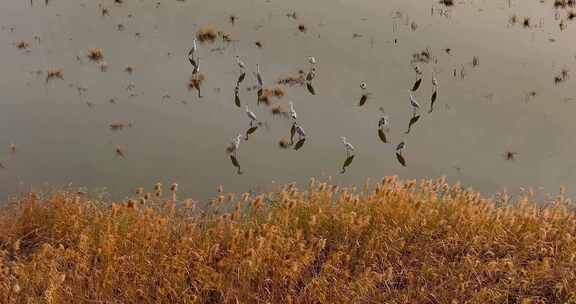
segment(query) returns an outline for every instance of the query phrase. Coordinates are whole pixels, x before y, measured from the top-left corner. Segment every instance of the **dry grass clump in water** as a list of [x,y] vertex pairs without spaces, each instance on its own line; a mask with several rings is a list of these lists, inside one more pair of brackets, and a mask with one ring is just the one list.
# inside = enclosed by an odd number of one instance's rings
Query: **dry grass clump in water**
[[258,103],[263,103],[269,106],[272,104],[272,100],[271,99],[273,96],[273,91],[270,89],[265,88],[265,89],[261,90],[263,91],[259,94],[258,99]]
[[289,139],[284,137],[285,138],[281,138],[278,143],[279,147],[283,149],[286,149],[290,147],[290,141]]
[[526,28],[530,28],[531,26],[531,19],[529,17],[525,17],[523,21],[523,27]]
[[110,123],[109,126],[110,130],[114,131],[118,131],[122,130],[127,127],[130,128],[132,127],[132,123],[130,122],[125,123],[123,122],[112,122],[114,123]]
[[554,84],[558,85],[559,84],[564,82],[568,80],[569,76],[569,71],[565,68],[563,68],[560,72],[559,74],[554,77]]
[[554,3],[554,7],[559,8],[574,7],[576,3],[576,1],[574,0],[555,0]]
[[103,59],[103,50],[100,48],[90,48],[88,51],[88,57],[90,60],[97,61]]
[[195,89],[200,90],[200,88],[202,84],[205,79],[205,76],[202,74],[193,74],[190,78],[188,83],[188,87],[191,91],[191,89]]
[[278,87],[270,88],[265,88],[263,89],[258,97],[258,101],[259,103],[263,103],[269,106],[272,104],[272,98],[274,97],[278,99],[281,99],[285,94],[284,88],[277,86]]
[[452,0],[440,0],[439,3],[448,7],[452,6],[454,5],[454,1]]
[[272,89],[272,91],[273,95],[278,98],[282,98],[285,94],[285,91],[283,87],[277,86]]
[[230,42],[232,41],[232,37],[230,33],[228,33],[220,31],[219,33],[218,31],[218,36],[220,36],[223,42]]
[[164,198],[161,185],[150,192],[140,188],[135,197],[123,202],[104,202],[71,192],[64,192],[43,197],[29,195],[0,211],[0,303],[232,303],[568,303],[576,298],[576,217],[561,194],[547,206],[533,204],[530,196],[520,197],[513,205],[507,195],[499,195],[492,199],[482,198],[479,194],[441,181],[401,181],[389,176],[381,182],[360,192],[312,181],[303,192],[291,184],[276,192],[251,197],[248,193],[235,195],[220,193],[206,209],[195,208],[192,201],[176,201],[176,190]]
[[51,68],[53,69],[48,69],[46,75],[46,82],[48,82],[53,79],[58,79],[63,80],[63,73],[64,73],[62,68]]
[[20,50],[25,50],[29,48],[30,46],[31,45],[27,42],[25,41],[22,41],[15,43],[15,46]]
[[410,62],[415,63],[417,62],[422,63],[428,63],[430,62],[432,58],[430,52],[430,51],[427,47],[425,50],[412,54],[412,61]]
[[298,76],[289,76],[281,78],[277,81],[277,84],[287,85],[292,86],[299,85],[301,86],[305,84],[305,78],[304,71],[300,70],[298,73]]
[[288,113],[289,113],[288,109],[284,106],[279,104],[272,106],[270,110],[273,115],[279,115],[283,116],[288,117]]
[[202,42],[213,42],[216,40],[218,32],[216,31],[215,27],[210,25],[208,25],[200,27],[196,35],[199,41]]

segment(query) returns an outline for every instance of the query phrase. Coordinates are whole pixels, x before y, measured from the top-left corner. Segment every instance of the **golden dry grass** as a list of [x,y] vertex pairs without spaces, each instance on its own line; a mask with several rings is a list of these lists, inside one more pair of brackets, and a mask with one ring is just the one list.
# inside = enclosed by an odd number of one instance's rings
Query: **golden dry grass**
[[50,68],[52,69],[48,69],[46,73],[46,80],[44,81],[48,82],[53,79],[59,79],[63,80],[64,70],[61,68]]
[[91,48],[89,49],[88,50],[87,55],[89,59],[95,61],[99,61],[103,59],[103,50],[100,48]]
[[29,48],[30,46],[30,44],[28,42],[24,41],[20,41],[16,43],[14,43],[17,48],[21,50],[25,50]]
[[188,84],[188,88],[189,90],[194,89],[200,90],[200,88],[205,79],[205,78],[204,74],[193,74],[189,79]]
[[218,32],[217,31],[215,27],[211,25],[206,25],[201,27],[200,27],[196,34],[197,38],[200,42],[213,42],[216,40]]
[[[195,208],[191,201],[176,203],[176,191],[168,198],[154,198],[143,189],[130,201],[112,204],[89,199],[75,193],[60,193],[42,199],[31,194],[0,212],[0,303],[574,303],[576,299],[576,216],[561,196],[546,206],[533,204],[530,197],[522,197],[513,205],[505,194],[493,199],[484,199],[478,194],[441,181],[400,181],[390,176],[376,185],[357,191],[311,181],[306,190],[299,191],[291,184],[278,191],[255,197],[222,193],[205,208]],[[157,185],[154,192],[161,192],[162,186]]]

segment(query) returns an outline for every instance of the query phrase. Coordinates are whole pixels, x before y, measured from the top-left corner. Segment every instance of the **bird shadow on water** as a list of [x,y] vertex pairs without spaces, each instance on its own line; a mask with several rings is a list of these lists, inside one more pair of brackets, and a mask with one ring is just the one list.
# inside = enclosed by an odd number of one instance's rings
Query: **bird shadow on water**
[[420,115],[413,115],[409,122],[408,128],[405,134],[409,134],[413,125],[417,123],[420,118]]
[[307,139],[303,138],[301,139],[295,144],[294,149],[294,150],[298,150],[301,149],[304,144],[306,140]]
[[406,167],[406,163],[405,159],[402,154],[397,152],[396,155],[396,157],[399,163],[404,167]]
[[422,80],[422,78],[421,78],[417,80],[414,84],[412,88],[412,92],[414,92],[418,90],[421,84]]
[[386,137],[386,133],[383,129],[379,129],[378,131],[378,135],[380,139],[383,143],[387,143],[389,142],[387,136]]
[[238,86],[242,83],[245,78],[246,74],[244,71],[239,77],[237,80],[237,86]]
[[243,174],[243,170],[242,172],[240,164],[239,162],[235,155],[230,155],[231,163],[232,161],[233,166],[237,168],[237,174],[239,175]]
[[308,92],[312,95],[316,95],[316,92],[314,88],[310,82],[307,82],[306,85]]
[[249,140],[249,136],[255,132],[259,127],[257,124],[256,126],[252,126],[246,130],[245,135],[245,139],[246,141]]
[[346,173],[346,169],[351,165],[354,159],[355,155],[348,155],[345,160],[342,166],[340,174],[342,174]]
[[362,95],[359,102],[358,106],[362,106],[366,103],[370,96],[370,93],[364,93],[366,94],[362,94]]
[[432,113],[434,109],[434,105],[437,99],[437,91],[434,91],[431,97],[431,101],[430,106],[429,113]]
[[234,102],[236,106],[240,108],[241,106],[241,102],[239,96],[238,87],[235,88],[234,98]]

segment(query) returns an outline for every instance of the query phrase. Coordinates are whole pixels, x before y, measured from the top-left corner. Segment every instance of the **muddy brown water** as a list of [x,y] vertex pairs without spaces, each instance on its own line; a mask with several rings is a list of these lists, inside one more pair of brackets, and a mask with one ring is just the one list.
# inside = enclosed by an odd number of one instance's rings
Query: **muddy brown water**
[[[555,193],[562,184],[570,187],[576,183],[574,77],[555,85],[553,77],[575,67],[574,22],[567,20],[563,32],[558,25],[568,11],[553,8],[551,1],[458,1],[449,9],[433,1],[411,0],[223,1],[125,1],[120,6],[110,1],[50,0],[47,7],[42,1],[5,0],[0,2],[0,143],[0,194],[2,198],[24,191],[72,184],[94,191],[106,191],[117,197],[125,197],[138,185],[150,189],[155,182],[179,182],[181,195],[203,199],[213,196],[221,183],[226,191],[266,191],[281,183],[296,182],[304,186],[310,177],[329,178],[340,184],[362,184],[367,177],[374,181],[388,174],[407,178],[426,178],[442,176],[487,193],[531,187],[547,193]],[[259,62],[266,86],[309,66],[307,56],[317,57],[317,76],[312,84],[317,94],[312,96],[304,86],[285,86],[286,95],[276,101],[286,106],[293,100],[301,124],[307,132],[306,144],[298,151],[279,149],[277,140],[290,134],[290,120],[271,116],[269,107],[256,104],[255,92],[245,89],[257,83],[252,73]],[[199,44],[204,97],[200,99],[186,87],[192,68],[185,57],[197,29],[209,23],[232,36],[232,43]],[[428,48],[432,57],[431,63],[417,63],[423,69],[423,81],[415,96],[422,106],[421,117],[405,135],[411,115],[407,93],[417,79],[411,65],[412,54]],[[248,105],[265,124],[240,145],[239,159],[244,174],[238,176],[224,150],[233,137],[250,126],[243,106]],[[240,90],[241,108],[234,106],[234,83],[239,74],[234,58],[238,54],[250,69]],[[377,135],[381,106],[391,118],[390,144],[383,144]],[[354,162],[340,175],[346,154],[339,137],[345,136],[356,148]],[[108,69],[104,72],[85,56],[88,48],[102,48]],[[432,92],[431,74],[434,69],[440,83],[434,113],[427,113]],[[402,139],[408,144],[403,154],[408,167],[399,165],[393,150]],[[530,28],[509,24],[510,16],[530,17]],[[370,97],[364,106],[359,107],[361,81],[366,81]],[[63,68],[63,79],[46,80],[47,69]],[[116,132],[109,129],[110,122],[133,122],[133,126]],[[27,41],[30,50],[19,50],[13,43]],[[115,156],[115,146],[122,146],[125,159]],[[515,152],[515,160],[505,160],[506,151]],[[109,9],[109,16],[102,16],[100,5]],[[306,33],[298,31],[298,24],[306,25]],[[230,14],[238,17],[234,25],[229,22]],[[134,68],[132,75],[124,71],[127,65]],[[10,153],[10,143],[16,144],[16,153]],[[296,20],[286,15],[296,11]],[[87,89],[79,94],[77,86]]]

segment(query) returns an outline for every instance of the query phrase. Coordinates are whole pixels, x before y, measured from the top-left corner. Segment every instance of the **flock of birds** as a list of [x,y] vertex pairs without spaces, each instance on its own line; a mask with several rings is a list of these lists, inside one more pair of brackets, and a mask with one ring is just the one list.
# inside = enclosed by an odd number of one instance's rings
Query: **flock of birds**
[[[233,166],[237,168],[237,174],[243,174],[239,160],[239,153],[240,145],[243,139],[247,141],[250,134],[254,133],[263,123],[251,109],[246,104],[245,112],[249,120],[249,128],[244,136],[241,132],[234,138],[226,149],[230,157]],[[408,99],[412,115],[409,121],[408,128],[405,134],[410,133],[412,126],[419,120],[420,116],[421,105],[416,99],[413,93],[417,91],[422,83],[423,75],[422,69],[417,65],[413,65],[414,71],[416,75],[416,80],[412,87],[408,92],[409,97]],[[302,126],[298,121],[298,116],[293,102],[290,100],[288,117],[291,119],[292,123],[290,130],[290,140],[288,146],[294,146],[294,150],[299,150],[304,144],[306,140],[306,132]],[[196,38],[194,38],[192,46],[187,55],[187,57],[193,68],[192,73],[192,79],[197,79],[201,77],[200,70],[200,59],[198,45]],[[239,97],[240,85],[245,80],[248,68],[246,64],[239,56],[235,56],[236,65],[240,68],[240,74],[237,80],[234,90],[234,102],[237,107],[241,108],[241,102]],[[382,115],[378,122],[378,136],[383,143],[390,143],[388,137],[391,127],[390,120],[384,109],[380,107]],[[341,140],[346,154],[346,158],[341,168],[341,174],[346,173],[346,168],[350,166],[354,159],[356,149],[346,137],[342,136]],[[316,94],[312,84],[317,72],[316,66],[317,62],[315,57],[309,55],[308,60],[310,68],[305,77],[306,85],[308,90],[312,95]],[[257,95],[259,103],[264,90],[264,81],[260,69],[260,65],[256,63],[256,71],[253,73],[257,83]],[[406,141],[403,140],[396,145],[395,151],[396,159],[405,168],[407,164],[403,152],[406,147]],[[431,79],[434,90],[431,96],[429,113],[433,112],[434,107],[438,94],[438,89],[439,83],[433,71]],[[360,98],[359,106],[363,106],[371,94],[366,92],[367,86],[366,82],[361,82],[360,87],[363,93]],[[198,91],[201,98],[199,85],[194,86]]]

